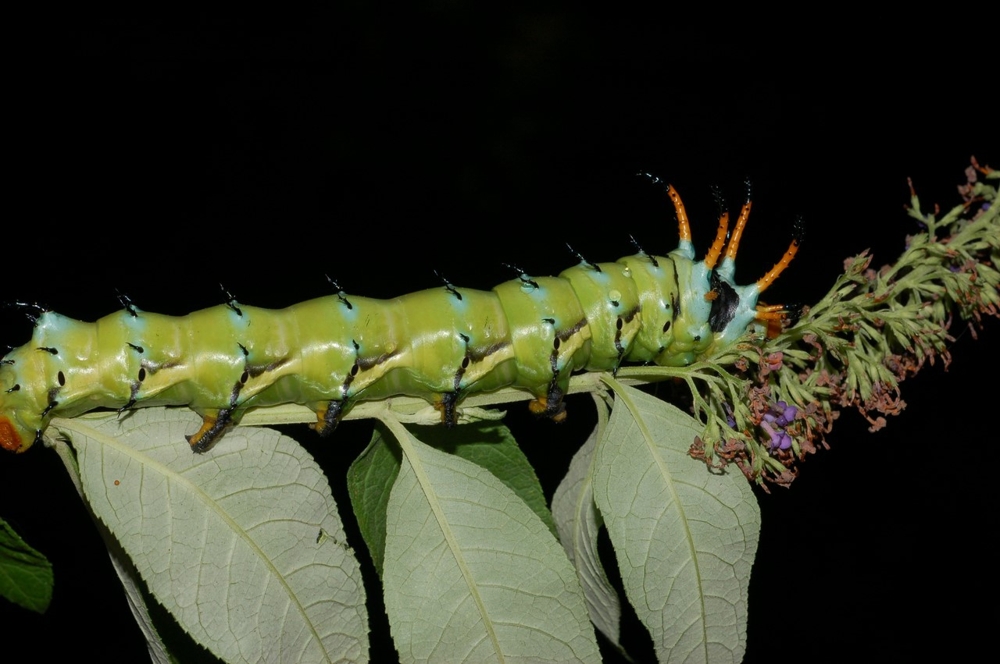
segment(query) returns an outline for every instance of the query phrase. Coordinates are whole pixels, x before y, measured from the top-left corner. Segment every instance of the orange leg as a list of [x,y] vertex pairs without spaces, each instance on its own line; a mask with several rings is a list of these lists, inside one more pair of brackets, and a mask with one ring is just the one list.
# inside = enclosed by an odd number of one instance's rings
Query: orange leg
[[187,438],[193,452],[198,453],[203,453],[209,450],[235,422],[232,417],[233,413],[232,409],[220,409],[214,414],[207,414],[203,416],[203,423],[198,432]]
[[346,400],[333,400],[317,410],[317,421],[308,425],[322,437],[328,437],[337,427],[341,418],[345,412],[345,404]]
[[776,338],[782,331],[786,322],[793,321],[800,315],[799,310],[793,313],[788,310],[797,308],[795,307],[787,307],[783,305],[758,305],[756,308],[756,320],[762,323],[766,324],[768,339]]
[[528,405],[529,411],[537,416],[548,416],[555,422],[559,423],[565,421],[567,417],[567,413],[564,404],[560,401],[554,403],[546,397],[539,397],[530,401]]
[[192,436],[188,437],[188,441],[193,447],[200,444],[203,439],[209,434],[215,426],[217,421],[216,417],[204,416],[201,428]]

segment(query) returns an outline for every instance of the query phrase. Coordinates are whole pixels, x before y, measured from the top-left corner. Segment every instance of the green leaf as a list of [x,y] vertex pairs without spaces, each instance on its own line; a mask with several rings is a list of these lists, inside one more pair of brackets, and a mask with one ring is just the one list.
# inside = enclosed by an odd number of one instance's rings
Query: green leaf
[[46,557],[26,543],[5,520],[0,519],[0,595],[25,608],[43,614],[47,609],[51,600],[54,581],[51,564]]
[[615,549],[626,593],[642,622],[649,628],[660,662],[741,662],[746,647],[747,587],[759,536],[760,514],[748,481],[731,466],[726,474],[711,474],[703,463],[688,457],[688,449],[703,427],[679,409],[639,391],[609,380],[617,398],[607,430],[595,454],[594,495]]
[[385,545],[385,526],[386,512],[391,488],[395,481],[401,465],[399,448],[387,442],[382,431],[376,427],[369,445],[363,453],[352,462],[347,474],[347,485],[352,507],[362,535],[378,573],[382,577]]
[[384,578],[387,609],[393,636],[402,661],[484,662],[489,661],[599,661],[600,657],[576,575],[557,541],[539,517],[489,471],[454,455],[443,453],[414,439],[402,426],[384,419],[403,449],[404,460],[388,504]]
[[573,458],[567,473],[556,490],[552,504],[552,512],[558,527],[559,537],[570,560],[574,565],[587,602],[590,617],[595,626],[621,651],[620,637],[621,603],[619,595],[609,581],[598,554],[598,534],[603,521],[593,500],[593,476],[594,468],[592,461],[597,441],[607,423],[607,407],[600,403],[598,407],[601,422]]
[[229,432],[224,441],[206,455],[192,454],[182,435],[197,429],[201,419],[186,410],[143,409],[122,420],[54,422],[76,447],[83,489],[92,509],[118,539],[155,597],[166,606],[194,639],[225,660],[365,661],[367,657],[367,618],[359,566],[348,546],[325,476],[301,446],[271,430],[242,428]]

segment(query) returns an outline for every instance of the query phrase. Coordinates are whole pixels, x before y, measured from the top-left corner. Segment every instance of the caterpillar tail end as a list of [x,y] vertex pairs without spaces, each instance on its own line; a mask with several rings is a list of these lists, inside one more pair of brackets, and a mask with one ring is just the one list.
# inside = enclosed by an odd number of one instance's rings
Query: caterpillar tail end
[[[16,425],[7,417],[0,417],[0,447],[9,451],[19,453],[25,451],[31,445],[30,441],[27,445],[23,444],[25,439],[21,434]],[[34,442],[34,436],[29,439]]]

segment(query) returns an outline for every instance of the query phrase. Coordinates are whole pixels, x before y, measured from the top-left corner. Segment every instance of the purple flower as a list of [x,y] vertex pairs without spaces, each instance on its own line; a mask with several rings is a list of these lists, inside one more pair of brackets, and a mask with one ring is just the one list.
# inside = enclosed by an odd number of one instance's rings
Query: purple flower
[[783,432],[778,432],[766,421],[761,421],[760,427],[768,433],[771,439],[770,446],[773,449],[779,447],[781,442],[781,436]]
[[768,411],[763,416],[760,427],[770,435],[770,449],[788,450],[792,444],[792,439],[784,429],[793,422],[798,412],[798,407],[790,406],[782,400],[771,405]]
[[733,429],[735,430],[737,425],[731,406],[727,403],[723,403],[723,407],[725,411],[727,424]]

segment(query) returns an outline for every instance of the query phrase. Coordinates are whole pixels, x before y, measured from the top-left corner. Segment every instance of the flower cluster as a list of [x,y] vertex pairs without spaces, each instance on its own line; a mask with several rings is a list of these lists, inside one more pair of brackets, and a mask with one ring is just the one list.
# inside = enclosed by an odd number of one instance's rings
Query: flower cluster
[[841,409],[857,408],[877,430],[886,424],[885,416],[899,413],[905,405],[899,395],[899,383],[936,359],[949,363],[948,343],[954,339],[948,330],[954,318],[963,318],[974,332],[984,316],[1000,316],[1000,209],[995,203],[1000,172],[979,165],[975,160],[966,172],[968,183],[958,188],[965,202],[945,213],[922,213],[917,195],[913,191],[908,214],[918,220],[921,230],[907,240],[906,248],[895,264],[870,270],[871,257],[865,254],[845,261],[845,270],[821,302],[803,311],[799,320],[771,340],[752,339],[725,353],[703,364],[704,391],[698,392],[689,378],[695,397],[694,410],[706,423],[706,431],[690,452],[714,468],[734,461],[751,480],[786,485],[795,477],[794,464],[822,445]]

